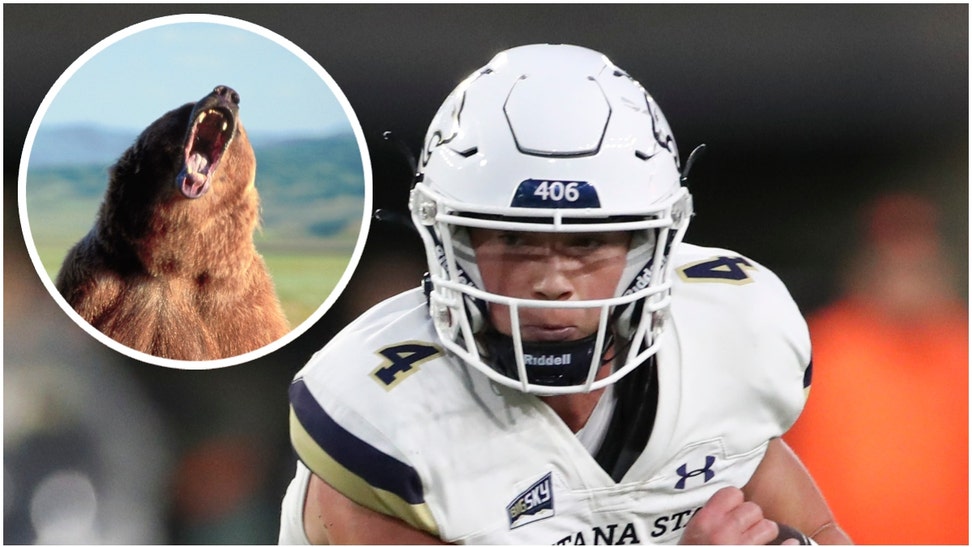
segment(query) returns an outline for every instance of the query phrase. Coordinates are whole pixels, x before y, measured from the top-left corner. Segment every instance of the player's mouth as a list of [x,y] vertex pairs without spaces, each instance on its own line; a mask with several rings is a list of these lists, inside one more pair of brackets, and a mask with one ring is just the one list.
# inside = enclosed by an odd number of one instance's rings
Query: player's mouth
[[585,337],[576,326],[568,325],[540,324],[521,325],[521,336],[523,340],[534,342],[559,342],[576,340]]
[[213,176],[217,169],[221,159],[234,135],[236,127],[236,118],[227,108],[199,108],[192,113],[194,117],[189,128],[184,153],[184,165],[177,178],[177,187],[186,198],[194,199],[202,196],[209,190]]

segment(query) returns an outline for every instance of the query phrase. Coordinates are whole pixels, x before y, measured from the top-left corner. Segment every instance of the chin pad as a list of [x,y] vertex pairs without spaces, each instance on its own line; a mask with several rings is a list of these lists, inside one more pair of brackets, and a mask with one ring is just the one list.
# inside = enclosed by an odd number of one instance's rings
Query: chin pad
[[[527,380],[532,384],[546,386],[572,386],[584,384],[590,371],[597,335],[596,333],[582,339],[563,342],[523,342],[523,350]],[[500,373],[512,379],[520,381],[517,370],[513,338],[490,329],[480,337],[488,356],[487,363]],[[605,341],[605,347],[610,347],[609,341]]]

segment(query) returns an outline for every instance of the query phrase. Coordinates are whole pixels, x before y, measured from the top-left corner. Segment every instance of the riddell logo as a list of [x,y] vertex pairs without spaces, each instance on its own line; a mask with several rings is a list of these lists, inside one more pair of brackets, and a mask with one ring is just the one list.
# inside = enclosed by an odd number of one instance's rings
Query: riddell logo
[[571,362],[571,354],[551,355],[542,355],[538,356],[529,354],[524,354],[524,363],[529,366],[540,366],[563,365],[569,365]]
[[645,288],[649,285],[651,278],[651,271],[647,266],[637,277],[629,288],[624,293],[625,296],[641,290]]

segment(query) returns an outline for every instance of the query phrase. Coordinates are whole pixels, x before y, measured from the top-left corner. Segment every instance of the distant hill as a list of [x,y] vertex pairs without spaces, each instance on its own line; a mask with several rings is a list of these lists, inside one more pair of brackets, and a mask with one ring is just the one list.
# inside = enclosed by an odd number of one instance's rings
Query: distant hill
[[[265,239],[297,243],[305,238],[315,240],[337,236],[350,230],[356,232],[361,219],[364,200],[364,180],[360,153],[353,133],[344,133],[331,136],[315,138],[271,137],[253,143],[257,161],[257,186],[260,192]],[[31,223],[38,235],[46,233],[72,238],[87,231],[94,219],[96,208],[106,189],[109,168],[137,136],[88,126],[58,128],[35,140],[28,172],[27,194]],[[67,221],[76,218],[81,226],[68,228]]]
[[139,132],[107,128],[94,125],[72,125],[48,126],[41,124],[35,137],[31,153],[31,167],[45,167],[75,165],[111,165],[134,141]]
[[[36,134],[31,153],[31,165],[37,167],[96,164],[103,165],[111,165],[136,140],[139,131],[115,128],[86,123],[84,124],[40,125]],[[249,133],[249,138],[256,150],[268,149],[294,142],[312,142],[342,135],[300,136],[281,134]]]
[[268,233],[274,230],[294,236],[329,237],[337,234],[361,220],[364,195],[363,167],[357,141],[351,133],[318,139],[297,139],[281,141],[265,146],[254,144],[257,161],[257,186],[261,195],[263,226]]

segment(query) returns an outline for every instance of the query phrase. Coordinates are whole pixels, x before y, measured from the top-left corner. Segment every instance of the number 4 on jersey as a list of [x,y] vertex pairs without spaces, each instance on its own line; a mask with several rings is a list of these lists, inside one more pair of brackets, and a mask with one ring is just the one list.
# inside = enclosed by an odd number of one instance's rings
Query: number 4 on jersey
[[418,370],[419,365],[442,354],[441,349],[435,345],[419,342],[409,342],[386,347],[376,352],[383,357],[385,362],[372,372],[372,377],[376,379],[385,389],[390,390],[396,386],[403,380]]
[[752,282],[753,278],[749,275],[748,270],[753,270],[754,266],[745,258],[737,256],[722,256],[687,265],[678,269],[678,274],[687,282],[720,282],[734,284],[746,284]]

